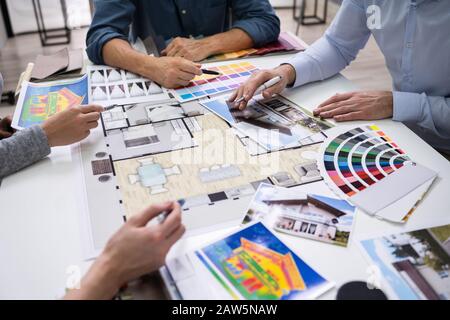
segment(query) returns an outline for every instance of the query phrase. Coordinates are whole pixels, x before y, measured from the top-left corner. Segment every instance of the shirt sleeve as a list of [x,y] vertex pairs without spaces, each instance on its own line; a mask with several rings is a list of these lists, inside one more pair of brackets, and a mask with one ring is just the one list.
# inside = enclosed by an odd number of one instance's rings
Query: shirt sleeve
[[92,23],[86,37],[87,54],[91,61],[97,64],[104,64],[103,53],[102,55],[103,46],[110,40],[117,38],[128,40],[130,31],[130,26],[133,20],[135,9],[134,1],[126,0],[94,0],[95,11]]
[[40,126],[34,126],[17,132],[9,138],[0,140],[0,179],[1,179],[40,160],[50,154],[50,148],[46,134]]
[[393,120],[403,122],[407,124],[413,124],[420,127],[426,132],[441,139],[450,140],[450,98],[435,96],[429,96],[424,93],[414,93],[393,91]]
[[242,30],[248,34],[252,39],[255,47],[260,47],[266,44],[277,40],[280,32],[280,21],[268,0],[232,0],[232,6],[234,21],[232,28],[237,28]]
[[298,86],[311,82],[326,79],[338,73],[351,63],[356,57],[359,51],[364,47],[368,40],[371,33],[367,26],[367,20],[364,8],[352,0],[344,0],[335,18],[323,36],[302,53],[297,54],[294,58],[287,62],[295,68],[296,72],[296,79],[293,87]]

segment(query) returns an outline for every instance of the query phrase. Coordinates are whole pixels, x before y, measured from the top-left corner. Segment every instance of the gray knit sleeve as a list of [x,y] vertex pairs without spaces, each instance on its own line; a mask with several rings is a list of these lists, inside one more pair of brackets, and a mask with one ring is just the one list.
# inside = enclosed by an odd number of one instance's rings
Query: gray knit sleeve
[[16,132],[12,137],[0,140],[0,179],[1,179],[30,165],[36,162],[50,154],[50,148],[46,134],[40,126],[35,126]]

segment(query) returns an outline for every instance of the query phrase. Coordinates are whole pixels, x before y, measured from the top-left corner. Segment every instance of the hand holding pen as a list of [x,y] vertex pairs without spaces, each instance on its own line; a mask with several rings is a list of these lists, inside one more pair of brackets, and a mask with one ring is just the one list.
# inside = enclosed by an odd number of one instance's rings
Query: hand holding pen
[[228,102],[233,102],[241,111],[246,107],[248,102],[256,95],[262,93],[264,98],[268,98],[272,97],[276,94],[280,93],[289,85],[293,84],[295,80],[295,71],[291,65],[286,64],[270,70],[263,70],[254,74],[230,96]]

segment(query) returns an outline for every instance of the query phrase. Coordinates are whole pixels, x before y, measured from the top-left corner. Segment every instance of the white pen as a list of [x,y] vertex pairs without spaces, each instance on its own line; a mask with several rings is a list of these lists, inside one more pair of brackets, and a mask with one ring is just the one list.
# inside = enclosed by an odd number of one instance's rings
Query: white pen
[[[258,95],[259,94],[265,90],[275,85],[281,81],[282,77],[281,76],[277,76],[269,80],[257,88],[254,94],[254,95]],[[237,104],[244,100],[245,98],[243,95],[242,97],[235,101],[234,103]]]

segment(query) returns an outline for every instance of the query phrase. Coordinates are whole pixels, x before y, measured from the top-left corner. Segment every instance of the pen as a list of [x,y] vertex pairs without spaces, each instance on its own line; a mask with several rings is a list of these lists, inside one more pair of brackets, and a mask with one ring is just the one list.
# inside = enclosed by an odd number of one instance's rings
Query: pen
[[216,71],[205,69],[201,69],[201,70],[204,74],[213,75],[221,75],[221,73]]
[[[277,84],[281,81],[282,77],[281,76],[277,76],[269,80],[257,88],[254,94],[254,95],[258,95],[259,94],[263,91]],[[235,101],[234,103],[237,104],[241,102],[245,99],[243,95],[242,97]]]
[[111,105],[104,107],[104,111],[108,111],[113,109],[119,106],[118,104],[115,104]]
[[161,212],[157,217],[157,220],[159,224],[162,224],[167,218],[170,213],[169,211],[165,211]]
[[[171,212],[172,208],[169,212],[169,210],[166,210],[162,212],[157,216],[157,220],[159,224],[162,224],[167,218]],[[181,207],[185,204],[185,200],[179,200],[177,201]]]

